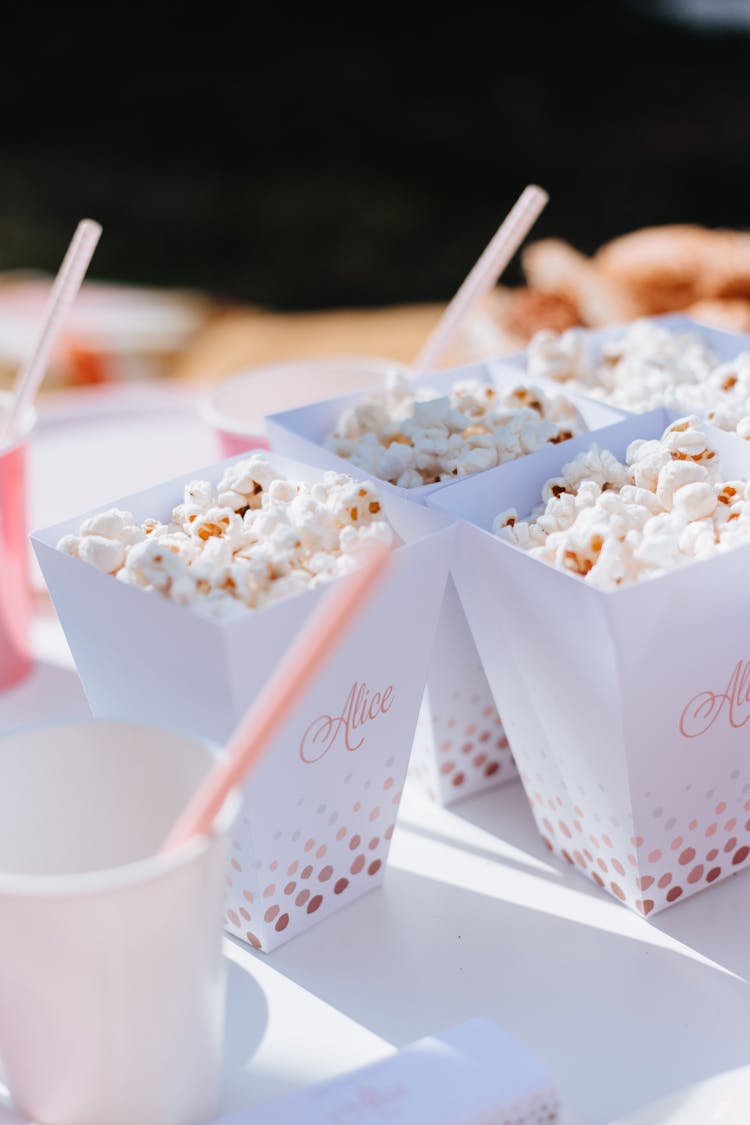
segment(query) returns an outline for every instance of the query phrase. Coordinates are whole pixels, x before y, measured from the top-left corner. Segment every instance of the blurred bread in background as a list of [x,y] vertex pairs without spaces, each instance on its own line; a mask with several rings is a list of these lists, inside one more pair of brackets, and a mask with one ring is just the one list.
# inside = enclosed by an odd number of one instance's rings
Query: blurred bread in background
[[[441,304],[414,304],[376,308],[284,313],[247,305],[227,304],[196,293],[108,285],[87,282],[74,309],[65,339],[54,357],[48,387],[75,386],[166,376],[193,383],[209,383],[241,368],[289,359],[347,353],[379,356],[409,364],[444,311]],[[683,311],[706,324],[732,331],[750,332],[750,233],[686,225],[644,228],[611,240],[589,258],[561,239],[546,239],[529,244],[520,257],[526,284],[515,288],[498,286],[474,312],[440,365],[444,368],[486,359],[524,347],[537,331],[623,323],[640,316]],[[48,282],[30,275],[0,274],[0,386],[8,384],[22,359],[46,298]]]
[[494,305],[494,315],[513,346],[524,345],[537,330],[578,325],[595,327],[629,320],[635,317],[682,311],[705,323],[734,331],[750,331],[750,233],[686,225],[643,228],[605,243],[592,257],[587,257],[562,240],[548,239],[530,244],[522,255],[522,266],[528,286],[506,292],[506,299]]
[[[560,332],[577,325],[594,327],[626,322],[640,316],[683,310],[704,323],[733,331],[750,332],[750,234],[686,225],[644,228],[611,240],[589,258],[561,239],[547,239],[530,243],[520,257],[526,285],[514,288],[498,286],[473,313],[441,363],[442,368],[479,361],[524,347],[536,332],[545,329]],[[206,382],[243,367],[295,357],[345,353],[372,354],[410,363],[441,314],[443,306],[415,304],[375,309],[348,309],[286,314],[255,308],[225,308],[209,322],[180,360],[177,373],[188,380]]]

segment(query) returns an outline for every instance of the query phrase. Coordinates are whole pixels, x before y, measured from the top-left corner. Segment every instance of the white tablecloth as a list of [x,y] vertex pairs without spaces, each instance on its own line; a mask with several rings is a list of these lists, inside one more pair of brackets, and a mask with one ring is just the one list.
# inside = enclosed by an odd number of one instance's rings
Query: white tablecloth
[[[229,995],[223,1109],[237,1109],[369,1062],[410,1041],[479,1014],[492,1015],[542,1059],[556,1079],[569,1112],[584,1125],[602,1125],[684,1085],[750,1062],[750,876],[744,872],[646,922],[603,894],[576,873],[552,860],[538,837],[520,784],[513,782],[444,810],[406,793],[385,886],[266,957],[228,939]],[[30,681],[0,698],[0,729],[88,714],[85,700],[59,627],[51,616],[37,621],[34,643],[41,662]]]

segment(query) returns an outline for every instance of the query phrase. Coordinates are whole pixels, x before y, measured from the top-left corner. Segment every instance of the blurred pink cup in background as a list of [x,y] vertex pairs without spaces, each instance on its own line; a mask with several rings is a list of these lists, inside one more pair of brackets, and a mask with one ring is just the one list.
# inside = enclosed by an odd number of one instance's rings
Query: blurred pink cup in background
[[[0,691],[9,688],[29,673],[32,665],[30,650],[30,631],[32,610],[27,533],[26,449],[28,436],[34,426],[35,413],[30,409],[24,417],[20,434],[16,435],[12,443],[0,447]],[[0,420],[10,403],[10,395],[3,392],[0,396]]]
[[269,448],[264,422],[265,415],[355,391],[378,387],[389,373],[405,366],[393,360],[362,355],[333,355],[251,367],[227,377],[203,396],[200,403],[201,416],[217,433],[222,457],[227,458],[254,448]]

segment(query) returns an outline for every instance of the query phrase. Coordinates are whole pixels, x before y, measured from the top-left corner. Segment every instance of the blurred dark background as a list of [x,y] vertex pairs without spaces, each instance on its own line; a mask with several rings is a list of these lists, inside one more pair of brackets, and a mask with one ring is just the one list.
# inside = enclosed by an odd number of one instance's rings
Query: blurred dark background
[[642,225],[687,221],[744,228],[750,225],[750,6],[743,0],[614,0],[562,5],[521,1],[493,6],[458,5],[446,16],[439,5],[407,17],[404,9],[361,9],[337,20],[282,3],[269,10],[204,8],[199,19],[173,7],[171,23],[134,12],[107,13],[105,26],[78,23],[66,10],[57,27],[45,17],[46,39],[7,38],[1,64],[6,94],[0,109],[0,268],[56,268],[78,218],[89,213],[106,228],[91,275],[114,280],[203,288],[219,295],[292,310],[448,298],[526,182],[538,181],[552,196],[535,234],[560,236],[589,252],[610,237]]

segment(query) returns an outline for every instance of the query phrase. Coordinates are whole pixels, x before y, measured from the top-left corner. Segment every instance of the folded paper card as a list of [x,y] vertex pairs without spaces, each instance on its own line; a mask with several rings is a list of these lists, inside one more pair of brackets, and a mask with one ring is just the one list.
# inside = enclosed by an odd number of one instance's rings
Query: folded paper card
[[558,1096],[542,1065],[504,1029],[488,1018],[476,1018],[437,1036],[421,1039],[381,1062],[313,1087],[273,1103],[224,1118],[216,1125],[352,1125],[383,1120],[395,1125],[547,1125],[561,1120]]
[[[248,781],[227,878],[227,925],[230,932],[267,951],[381,883],[425,682],[426,671],[450,562],[454,530],[448,518],[389,494],[384,496],[386,514],[401,541],[383,582],[309,691],[291,714]],[[222,744],[264,684],[269,673],[327,589],[323,586],[227,620],[210,620],[159,595],[127,585],[56,549],[59,538],[80,528],[82,515],[33,535],[34,546],[94,713],[106,717],[126,716],[193,732]],[[114,502],[140,520],[155,516],[165,518],[182,499],[184,485],[197,477],[216,483],[229,463],[222,463]],[[271,463],[291,480],[321,479],[321,471],[268,455]]]
[[[425,693],[417,728],[410,775],[423,791],[443,804],[517,776],[510,749],[453,581],[449,579],[430,662]],[[324,448],[323,443],[333,430],[342,412],[368,396],[359,392],[269,416],[265,421],[273,450],[314,465],[374,480],[378,479]],[[499,362],[492,361],[411,379],[410,386],[445,394],[460,381],[474,380],[508,390],[518,384],[518,371],[503,371]],[[620,413],[593,401],[574,399],[582,425],[592,429],[611,423]],[[451,484],[437,483],[406,489],[380,481],[379,486],[385,491],[423,505],[428,497]],[[383,393],[374,387],[370,394]]]
[[[650,579],[605,592],[491,534],[494,515],[512,506],[523,518],[538,502],[543,484],[592,441],[586,435],[458,483],[431,498],[429,504],[461,519],[454,568],[457,585],[540,831],[549,847],[619,899],[647,916],[740,870],[750,861],[750,769],[747,752],[750,688],[750,650],[748,643],[750,546],[743,546]],[[596,434],[596,442],[622,459],[631,440],[657,438],[679,414],[659,410],[629,418]],[[707,427],[711,445],[719,454],[726,479],[750,479],[750,445],[729,434]]]

